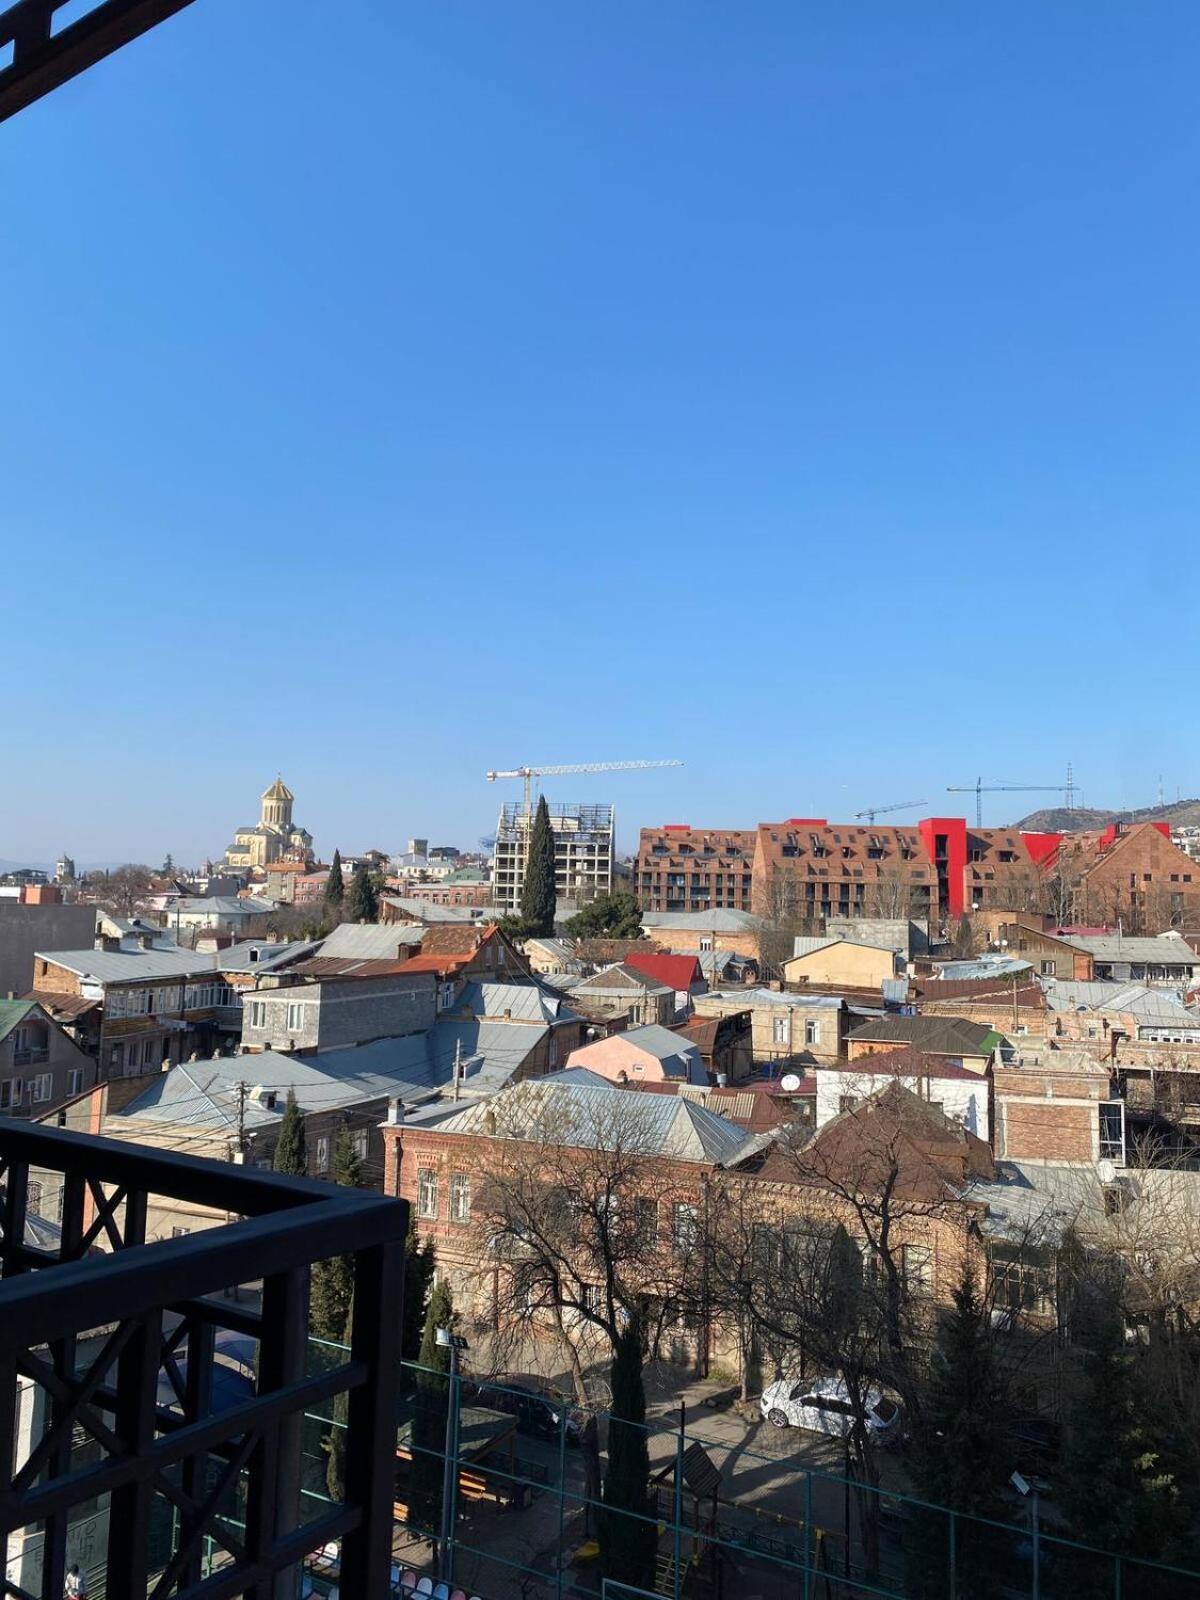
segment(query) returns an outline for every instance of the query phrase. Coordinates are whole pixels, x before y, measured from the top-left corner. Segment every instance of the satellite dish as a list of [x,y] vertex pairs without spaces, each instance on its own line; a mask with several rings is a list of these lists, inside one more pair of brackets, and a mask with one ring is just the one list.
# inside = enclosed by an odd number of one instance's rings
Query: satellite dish
[[793,1093],[798,1091],[801,1086],[801,1078],[792,1072],[783,1076],[780,1082],[780,1086],[781,1090],[787,1093]]

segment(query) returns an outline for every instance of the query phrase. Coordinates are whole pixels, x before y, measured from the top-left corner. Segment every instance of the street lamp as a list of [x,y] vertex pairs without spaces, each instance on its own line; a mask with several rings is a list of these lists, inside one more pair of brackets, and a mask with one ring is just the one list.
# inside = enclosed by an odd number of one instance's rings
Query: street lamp
[[444,1465],[439,1546],[438,1572],[443,1580],[449,1582],[452,1576],[452,1538],[458,1477],[457,1468],[457,1448],[460,1386],[458,1365],[460,1353],[469,1348],[467,1338],[456,1334],[448,1327],[437,1327],[436,1332],[436,1345],[449,1351],[449,1370],[450,1390],[447,1411],[444,1444]]

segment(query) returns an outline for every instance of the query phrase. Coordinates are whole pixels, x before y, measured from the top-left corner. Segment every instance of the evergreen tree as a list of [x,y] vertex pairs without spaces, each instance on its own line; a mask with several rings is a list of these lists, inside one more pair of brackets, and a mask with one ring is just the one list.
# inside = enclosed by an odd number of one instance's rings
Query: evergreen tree
[[346,899],[345,909],[347,917],[350,921],[358,923],[374,923],[378,915],[378,895],[365,864],[360,862],[354,872]]
[[437,1328],[453,1326],[454,1312],[448,1284],[443,1280],[434,1286],[429,1302],[419,1353],[419,1371],[411,1435],[412,1451],[408,1497],[409,1522],[435,1535],[440,1528],[445,1439],[450,1387],[449,1379],[450,1351],[437,1343]]
[[961,959],[966,959],[972,956],[974,952],[974,933],[968,916],[965,912],[961,915],[956,932],[954,946],[954,954]]
[[273,1159],[273,1169],[277,1172],[300,1176],[307,1175],[307,1158],[305,1124],[293,1091],[289,1090]]
[[434,1250],[431,1242],[421,1240],[416,1223],[415,1212],[411,1208],[405,1246],[404,1287],[401,1338],[401,1360],[413,1362],[418,1360],[433,1281],[435,1266]]
[[1119,1553],[1178,1562],[1192,1547],[1197,1491],[1197,1453],[1176,1422],[1157,1413],[1137,1371],[1135,1354],[1126,1343],[1122,1316],[1112,1296],[1093,1293],[1086,1323],[1080,1318],[1080,1341],[1076,1347],[1063,1418],[1064,1438],[1059,1501],[1078,1539]]
[[642,909],[634,895],[625,891],[618,891],[610,894],[598,896],[565,924],[566,933],[578,938],[640,938],[642,933]]
[[620,1583],[647,1590],[653,1588],[658,1529],[653,1516],[649,1485],[649,1457],[645,1418],[645,1398],[642,1373],[641,1329],[636,1319],[632,1319],[618,1338],[611,1373],[612,1401],[609,1424],[607,1468],[603,1487],[603,1508],[598,1522],[603,1576]]
[[168,878],[172,876],[175,870],[172,854],[168,852],[165,857],[161,870],[163,876]]
[[[353,1257],[338,1256],[313,1263],[310,1276],[310,1331],[314,1337],[335,1341],[342,1339],[349,1315],[353,1283]],[[344,1127],[339,1130],[334,1146],[331,1167],[331,1180],[344,1186],[359,1187],[362,1180],[362,1164],[355,1151],[350,1129]]]
[[[973,1516],[1003,1520],[1003,1489],[1012,1464],[1007,1431],[1008,1417],[989,1310],[977,1293],[969,1268],[954,1292],[952,1309],[939,1326],[924,1417],[910,1460],[917,1497]],[[950,1593],[948,1520],[943,1513],[921,1510],[913,1518],[909,1549],[911,1582],[915,1592],[928,1598]],[[994,1593],[994,1550],[989,1551],[977,1525],[963,1522],[957,1528],[955,1578],[958,1592],[985,1599]]]
[[[327,1454],[326,1485],[331,1498],[335,1501],[343,1501],[345,1488],[345,1452],[346,1428],[348,1421],[348,1394],[343,1392],[334,1397],[333,1408],[333,1418],[336,1424],[322,1440],[322,1447]],[[352,1296],[341,1341],[348,1349],[352,1342],[354,1309]]]
[[533,937],[553,935],[556,904],[555,871],[555,843],[545,796],[540,796],[529,840],[527,863],[520,901],[520,915],[527,934]]
[[345,890],[339,849],[335,850],[325,887],[324,898],[326,908],[337,909],[342,906]]

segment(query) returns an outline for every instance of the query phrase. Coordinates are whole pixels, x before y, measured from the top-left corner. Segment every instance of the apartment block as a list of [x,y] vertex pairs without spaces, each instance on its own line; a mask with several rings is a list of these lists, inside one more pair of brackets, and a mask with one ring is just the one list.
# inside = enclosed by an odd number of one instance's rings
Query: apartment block
[[642,829],[635,871],[635,886],[642,907],[651,912],[703,912],[717,908],[751,911],[756,830],[697,829],[685,824],[670,824],[658,829]]
[[[610,805],[566,804],[548,806],[555,842],[557,898],[581,903],[612,892],[614,869],[615,809]],[[524,881],[533,817],[519,804],[503,805],[499,816],[492,868],[492,901],[501,913],[517,911]]]

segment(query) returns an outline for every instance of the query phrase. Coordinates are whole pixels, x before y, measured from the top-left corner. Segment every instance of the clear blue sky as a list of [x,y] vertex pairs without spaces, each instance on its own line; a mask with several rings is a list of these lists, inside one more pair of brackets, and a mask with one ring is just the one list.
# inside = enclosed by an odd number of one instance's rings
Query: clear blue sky
[[[1195,563],[1200,332],[1196,5],[1110,0],[976,4],[505,0],[198,0],[186,13],[1,128],[0,500],[8,558],[1,654],[11,735],[0,804],[0,857],[198,857],[221,848],[279,769],[324,852],[424,835],[469,845],[494,822],[491,764],[681,756],[683,771],[570,781],[552,798],[615,800],[629,840],[640,822],[744,823],[924,796],[946,809],[945,785],[986,775],[1057,783],[1070,757],[1090,804],[1133,804],[1198,789]],[[1041,803],[1020,795],[986,813],[997,822]]]

